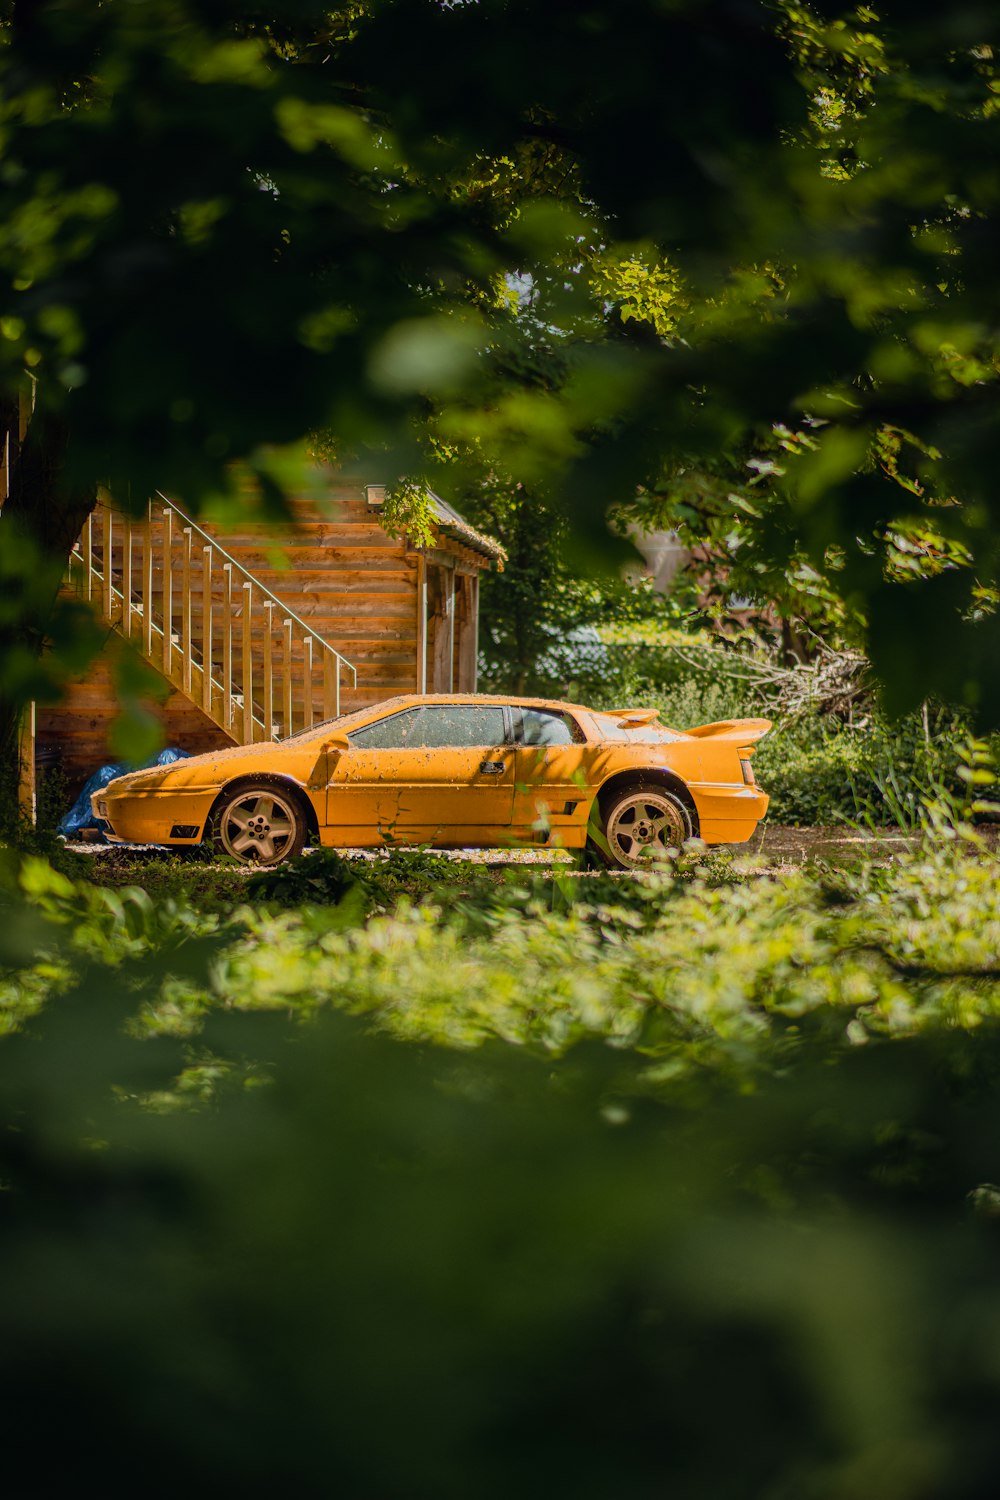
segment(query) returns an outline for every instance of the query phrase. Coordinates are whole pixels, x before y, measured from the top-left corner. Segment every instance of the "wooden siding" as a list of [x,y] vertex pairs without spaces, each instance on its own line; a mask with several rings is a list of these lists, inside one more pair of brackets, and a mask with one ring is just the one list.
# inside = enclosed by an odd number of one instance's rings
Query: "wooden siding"
[[[349,712],[403,692],[474,689],[478,571],[489,563],[463,545],[443,536],[429,555],[408,547],[404,540],[389,537],[366,503],[364,485],[331,480],[321,503],[309,497],[293,500],[291,526],[246,521],[230,529],[202,521],[201,525],[231,556],[357,668],[357,687],[342,681],[341,712]],[[118,712],[113,683],[113,657],[120,644],[112,634],[107,651],[56,708],[38,708],[37,745],[57,753],[70,783],[76,783],[112,757],[106,737]],[[183,692],[163,682],[165,701],[144,704],[162,722],[165,743],[196,753],[223,747],[233,741]],[[200,549],[196,547],[185,602],[171,596],[169,611],[176,631],[193,628],[199,638],[204,602]],[[148,586],[153,608],[161,617],[165,601],[162,579],[154,574],[145,580],[138,530],[130,569],[133,587]],[[252,618],[246,637],[251,655],[258,660],[264,652],[264,619]],[[322,703],[304,704],[298,686],[294,708],[295,727],[300,727],[307,713],[320,720]],[[216,642],[222,638],[224,602],[213,588],[213,626]],[[242,608],[234,595],[231,618],[233,634],[243,635]],[[425,624],[424,578],[433,595]],[[134,645],[143,649],[142,631],[137,628]]]
[[[320,510],[315,501],[304,499],[292,501],[293,528],[279,531],[272,525],[250,524],[231,529],[205,526],[235,558],[358,669],[357,689],[347,689],[341,704],[345,713],[398,693],[418,690],[417,667],[418,557],[402,540],[390,538],[369,510],[361,485],[332,485]],[[191,607],[201,609],[200,598],[194,597]]]
[[[36,751],[46,760],[53,753],[73,793],[96,768],[117,758],[109,746],[109,732],[120,711],[114,684],[114,658],[120,646],[114,636],[84,677],[71,682],[58,706],[38,706],[36,722]],[[143,707],[163,723],[166,744],[197,754],[226,747],[233,742],[189,699],[174,689],[165,700],[143,699]]]

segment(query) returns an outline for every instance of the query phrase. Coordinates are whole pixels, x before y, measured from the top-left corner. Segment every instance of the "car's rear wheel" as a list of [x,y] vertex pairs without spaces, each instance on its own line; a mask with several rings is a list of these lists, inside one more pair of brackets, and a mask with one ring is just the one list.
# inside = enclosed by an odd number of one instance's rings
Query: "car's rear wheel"
[[691,834],[690,818],[686,808],[674,794],[662,787],[646,788],[633,786],[621,792],[607,808],[603,839],[599,848],[605,863],[614,868],[632,870],[644,868],[671,848],[678,849]]
[[213,820],[213,840],[220,851],[248,864],[273,865],[286,861],[301,852],[307,836],[307,821],[296,797],[282,788],[266,783],[244,785],[226,795],[220,804]]

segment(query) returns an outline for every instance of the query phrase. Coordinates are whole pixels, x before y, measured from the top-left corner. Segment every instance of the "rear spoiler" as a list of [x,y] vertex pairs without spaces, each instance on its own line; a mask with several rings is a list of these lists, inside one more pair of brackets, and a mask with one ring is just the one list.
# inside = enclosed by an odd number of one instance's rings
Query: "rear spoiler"
[[740,719],[736,720],[721,721],[691,728],[684,732],[688,738],[722,740],[748,747],[763,737],[772,727],[772,722],[764,719]]

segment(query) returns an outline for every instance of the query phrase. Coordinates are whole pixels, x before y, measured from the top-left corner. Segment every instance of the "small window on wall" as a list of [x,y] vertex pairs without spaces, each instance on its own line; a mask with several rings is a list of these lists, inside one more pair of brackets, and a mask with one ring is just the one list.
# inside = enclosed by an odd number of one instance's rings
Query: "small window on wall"
[[557,746],[583,742],[585,737],[579,726],[569,715],[558,712],[525,707],[513,710],[520,719],[520,728],[515,731],[518,742],[528,746]]

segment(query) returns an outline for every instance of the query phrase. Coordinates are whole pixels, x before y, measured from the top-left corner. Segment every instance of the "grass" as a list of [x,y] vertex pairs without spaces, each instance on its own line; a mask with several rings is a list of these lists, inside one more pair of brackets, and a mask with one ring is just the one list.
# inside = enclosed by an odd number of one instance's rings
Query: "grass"
[[[636,878],[625,872],[583,871],[573,856],[518,850],[477,851],[471,856],[414,849],[342,854],[331,850],[309,851],[297,861],[270,871],[255,871],[206,850],[121,849],[95,845],[85,853],[62,848],[55,863],[69,876],[115,892],[138,886],[155,902],[183,902],[202,912],[227,915],[245,902],[263,900],[286,907],[337,902],[354,883],[363,888],[367,910],[389,910],[402,898],[414,901],[433,896],[449,903],[519,883],[533,889],[548,881],[565,879],[630,883]],[[747,846],[725,846],[700,857],[698,871],[711,883],[779,876],[804,866],[859,868],[873,860],[890,862],[919,842],[919,836],[904,837],[897,828],[862,830],[844,826],[805,828],[764,823]],[[984,830],[985,842],[995,846],[1000,829]]]

